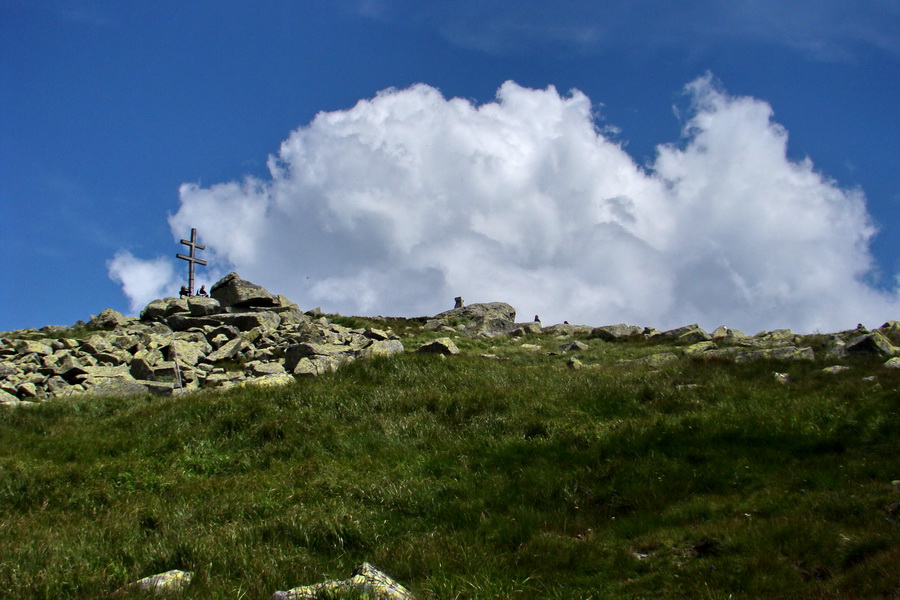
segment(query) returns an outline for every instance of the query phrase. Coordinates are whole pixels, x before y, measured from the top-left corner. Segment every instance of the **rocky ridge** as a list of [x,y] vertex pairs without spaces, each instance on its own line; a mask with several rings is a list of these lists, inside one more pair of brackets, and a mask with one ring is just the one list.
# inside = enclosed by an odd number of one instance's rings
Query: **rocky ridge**
[[[211,287],[211,297],[165,298],[151,301],[137,318],[128,318],[109,308],[73,329],[56,327],[10,332],[0,339],[0,405],[25,406],[55,396],[78,394],[174,394],[192,390],[249,385],[283,385],[302,377],[332,372],[355,359],[396,354],[406,351],[398,336],[389,329],[346,327],[328,320],[318,309],[303,312],[295,304],[231,273]],[[886,367],[900,367],[900,350],[892,341],[900,341],[900,323],[892,320],[875,330],[857,329],[831,334],[801,335],[785,329],[761,332],[753,336],[723,326],[709,333],[695,324],[666,331],[624,324],[595,327],[565,323],[543,327],[538,317],[529,322],[515,322],[516,310],[507,303],[495,302],[460,306],[424,320],[423,330],[442,336],[420,345],[418,352],[448,355],[460,353],[452,337],[520,337],[531,334],[554,336],[561,341],[557,355],[587,350],[589,344],[642,340],[664,342],[670,349],[627,362],[655,369],[680,358],[697,356],[739,361],[766,359],[788,360],[843,359],[857,353],[887,358]],[[572,368],[587,367],[574,357],[566,363]],[[837,372],[842,365],[833,365],[830,372]],[[540,349],[539,345],[529,344],[528,349]],[[80,329],[79,336],[66,336]]]
[[403,345],[394,333],[377,329],[352,329],[332,322],[314,310],[303,312],[285,297],[276,295],[231,273],[211,287],[211,297],[165,298],[152,301],[143,310],[139,318],[128,318],[109,308],[84,323],[76,324],[75,330],[86,330],[86,336],[66,337],[70,329],[53,327],[12,332],[0,339],[0,404],[11,406],[25,405],[55,396],[78,394],[171,394],[198,389],[225,388],[237,385],[279,385],[293,382],[297,376],[313,376],[333,371],[354,359],[403,352]]

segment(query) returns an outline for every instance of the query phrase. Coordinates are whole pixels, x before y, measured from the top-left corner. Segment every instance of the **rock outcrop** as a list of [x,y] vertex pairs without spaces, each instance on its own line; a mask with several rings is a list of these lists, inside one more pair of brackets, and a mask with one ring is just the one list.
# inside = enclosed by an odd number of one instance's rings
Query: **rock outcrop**
[[[125,317],[110,308],[77,325],[90,333],[66,338],[67,328],[54,327],[16,332],[0,339],[0,406],[26,406],[53,396],[73,394],[171,394],[191,390],[250,385],[283,385],[301,377],[328,374],[357,359],[392,355],[404,352],[404,345],[392,331],[373,328],[352,329],[329,321],[318,309],[303,312],[291,301],[231,273],[211,287],[213,297],[167,298],[153,300],[141,311],[139,319]],[[660,343],[659,352],[628,362],[656,369],[681,358],[740,361],[762,360],[840,361],[863,354],[889,360],[900,357],[900,322],[890,321],[872,332],[862,327],[832,334],[802,336],[787,329],[760,332],[753,336],[721,326],[710,334],[696,324],[660,332],[650,328],[619,324],[595,327],[565,323],[543,327],[537,316],[532,322],[516,323],[516,309],[503,302],[463,305],[425,320],[424,329],[436,333],[437,338],[419,345],[418,352],[451,355],[461,352],[448,335],[478,337],[552,335],[560,339],[559,353],[586,352],[585,340],[596,340],[594,344],[621,343],[633,340]],[[520,349],[542,350],[540,345],[521,344]],[[584,358],[573,357],[572,367]]]
[[129,395],[148,393],[166,395],[188,390],[231,387],[237,385],[280,385],[294,381],[296,376],[312,376],[330,372],[358,358],[391,355],[405,351],[401,342],[391,331],[352,329],[301,312],[295,304],[231,273],[212,287],[218,298],[158,299],[148,303],[138,319],[124,317],[111,309],[104,310],[86,325],[93,332],[82,338],[40,337],[58,330],[16,332],[22,337],[0,339],[0,405],[21,406],[55,396],[83,393]]
[[493,302],[489,303],[478,303],[449,310],[441,313],[426,322],[425,328],[431,330],[445,329],[452,330],[470,337],[491,337],[508,334],[515,330],[519,325],[515,323],[516,310],[509,304],[501,302]]

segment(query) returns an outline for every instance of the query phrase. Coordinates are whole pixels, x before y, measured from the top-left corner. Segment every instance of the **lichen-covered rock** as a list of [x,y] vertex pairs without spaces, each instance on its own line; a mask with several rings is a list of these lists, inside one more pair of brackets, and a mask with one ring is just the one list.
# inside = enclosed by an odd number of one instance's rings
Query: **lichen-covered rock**
[[121,326],[127,323],[127,319],[120,313],[110,308],[102,310],[98,315],[91,317],[87,325],[90,329],[112,329],[118,326]]
[[796,360],[811,361],[815,360],[815,354],[811,347],[798,348],[793,346],[786,346],[784,347],[771,348],[738,352],[733,355],[734,362],[746,362],[763,359],[792,361]]
[[620,361],[619,364],[628,365],[645,366],[655,370],[680,359],[677,354],[670,352],[664,352],[662,353],[658,353],[637,359]]
[[153,593],[155,595],[169,595],[176,594],[182,591],[190,584],[193,573],[179,570],[172,570],[167,572],[143,578],[120,589],[115,592],[114,596],[120,596],[133,591],[144,591]]
[[206,316],[221,313],[223,309],[218,300],[214,298],[204,297],[191,297],[187,299],[187,305],[191,316]]
[[286,385],[296,382],[294,376],[285,372],[281,372],[246,378],[239,381],[238,386],[261,386],[261,387]]
[[643,332],[643,328],[620,323],[621,324],[608,325],[597,327],[591,330],[591,336],[607,341],[616,341],[622,339],[640,336]]
[[298,587],[287,591],[276,592],[273,596],[272,600],[314,600],[325,597],[332,597],[336,598],[342,595],[367,600],[414,600],[412,593],[402,585],[380,570],[368,563],[364,563],[356,568],[349,579],[328,581],[316,584]]
[[477,303],[443,312],[437,315],[426,323],[426,329],[436,330],[446,326],[456,326],[457,330],[470,337],[490,337],[507,334],[515,330],[517,326],[515,319],[516,311],[511,305],[501,302],[492,302],[490,303]]
[[423,344],[418,348],[417,352],[422,353],[449,355],[458,354],[459,350],[455,343],[448,337],[442,337]]
[[210,296],[218,301],[222,307],[236,307],[240,308],[253,307],[272,307],[277,305],[277,298],[263,287],[243,279],[237,273],[231,272],[213,285],[210,290]]
[[689,325],[673,329],[655,335],[655,337],[672,340],[679,343],[692,344],[711,340],[711,336],[697,324]]
[[557,348],[561,352],[571,352],[584,351],[590,348],[588,345],[582,342],[578,341],[573,341],[561,345]]
[[900,354],[900,349],[892,345],[890,341],[881,333],[877,331],[874,331],[855,338],[847,343],[845,349],[848,354],[869,354],[884,357],[892,357]]
[[587,325],[575,325],[567,323],[561,323],[546,327],[542,327],[541,334],[554,335],[572,336],[577,335],[589,335],[595,327]]
[[682,352],[685,356],[696,356],[717,348],[716,344],[711,341],[704,341],[702,342],[698,342],[683,349]]
[[382,340],[374,340],[359,351],[359,357],[366,358],[380,356],[390,356],[396,354],[404,353],[404,345],[398,340],[384,339]]

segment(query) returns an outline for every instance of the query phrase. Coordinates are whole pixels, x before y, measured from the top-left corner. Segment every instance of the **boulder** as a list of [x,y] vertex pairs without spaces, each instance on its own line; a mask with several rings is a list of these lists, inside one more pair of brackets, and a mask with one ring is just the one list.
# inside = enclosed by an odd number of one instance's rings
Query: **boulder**
[[866,354],[884,357],[892,357],[900,354],[900,349],[892,345],[890,341],[881,333],[877,331],[873,331],[857,337],[846,343],[845,349],[848,354],[855,355]]
[[216,314],[222,312],[223,310],[218,300],[214,298],[204,297],[191,297],[187,299],[188,310],[191,316],[204,316]]
[[643,332],[643,328],[622,323],[621,324],[607,325],[595,328],[591,330],[591,337],[596,337],[606,341],[615,341],[627,338],[634,338],[640,336]]
[[237,273],[231,272],[213,285],[210,290],[210,296],[218,301],[222,307],[235,307],[239,308],[254,307],[270,307],[278,305],[276,297],[264,288],[241,278]]
[[172,395],[173,385],[169,383],[148,381],[131,378],[108,378],[106,379],[91,379],[84,382],[85,393],[93,395],[106,395],[125,396],[142,395],[150,393],[157,395]]
[[515,328],[511,333],[512,336],[521,337],[530,334],[538,334],[542,332],[542,326],[540,321],[532,321],[534,322],[515,323]]
[[572,342],[566,343],[559,346],[558,349],[561,352],[570,352],[585,351],[590,347],[588,345],[582,342],[578,341],[574,341]]
[[52,355],[54,352],[51,345],[42,341],[26,340],[21,340],[16,346],[16,350],[18,354],[35,354],[44,356],[45,355]]
[[212,347],[205,339],[202,341],[192,341],[176,339],[172,341],[168,348],[168,359],[172,361],[178,360],[180,364],[187,365],[195,365],[208,355],[212,351]]
[[446,311],[437,315],[426,323],[426,329],[436,330],[444,326],[456,326],[458,330],[468,336],[475,337],[490,337],[507,334],[515,330],[517,326],[515,320],[516,311],[511,305],[501,302],[493,302],[489,303],[478,303]]
[[688,356],[696,356],[717,348],[716,344],[711,341],[705,341],[701,342],[698,342],[687,347],[682,350],[683,355]]
[[418,348],[417,352],[434,354],[449,355],[458,354],[460,351],[453,341],[448,337],[441,337],[429,342],[424,343]]
[[593,331],[594,327],[587,325],[574,325],[567,323],[561,323],[542,328],[541,333],[545,334],[569,336],[578,335],[588,335]]
[[127,320],[122,314],[110,308],[102,310],[98,315],[91,317],[87,325],[88,328],[93,329],[112,329],[126,324]]
[[692,344],[711,340],[711,336],[697,324],[694,324],[686,326],[680,327],[656,334],[654,337],[671,340],[680,343]]
[[17,396],[3,390],[0,390],[0,406],[13,407],[19,407],[19,400]]
[[236,383],[239,386],[260,386],[264,387],[288,385],[296,382],[295,377],[289,373],[281,372],[245,378]]
[[729,328],[721,325],[710,334],[713,341],[729,344],[737,343],[748,337],[745,333],[739,330]]
[[251,345],[262,333],[260,329],[253,329],[248,332],[242,333],[235,338],[227,342],[214,351],[208,354],[205,360],[212,363],[233,358],[243,350]]
[[798,360],[811,361],[815,360],[814,351],[809,347],[799,348],[792,346],[781,347],[755,350],[739,351],[733,355],[734,362],[746,362],[763,359],[791,361]]
[[759,332],[755,337],[763,341],[788,343],[793,342],[796,336],[790,329],[775,329],[777,330]]
[[370,344],[366,346],[359,351],[359,356],[363,358],[368,358],[376,356],[390,356],[396,354],[404,353],[404,345],[398,340],[373,340]]
[[148,303],[141,312],[139,317],[141,321],[157,321],[161,320],[165,317],[169,302],[176,299],[169,297],[161,299],[155,299]]

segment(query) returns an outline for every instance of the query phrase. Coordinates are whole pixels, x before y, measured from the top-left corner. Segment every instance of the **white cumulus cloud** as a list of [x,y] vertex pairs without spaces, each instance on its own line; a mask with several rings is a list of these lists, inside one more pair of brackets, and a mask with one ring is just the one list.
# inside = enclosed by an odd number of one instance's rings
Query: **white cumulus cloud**
[[[862,279],[872,267],[868,244],[874,233],[861,191],[845,189],[815,170],[810,160],[792,161],[787,156],[787,131],[773,120],[772,108],[758,99],[730,96],[715,87],[707,75],[686,86],[695,106],[679,141],[659,146],[655,163],[642,167],[597,127],[591,101],[578,90],[562,95],[552,86],[539,91],[508,82],[499,87],[495,101],[480,105],[458,98],[447,99],[430,85],[386,90],[348,110],[320,113],[311,123],[292,132],[269,162],[270,177],[204,186],[185,184],[180,188],[180,210],[168,220],[175,236],[198,227],[214,274],[231,270],[301,304],[343,314],[429,315],[451,307],[453,297],[461,295],[469,302],[504,300],[518,307],[522,320],[538,313],[545,323],[568,321],[598,325],[621,321],[664,328],[696,321],[709,328],[722,324],[751,331],[788,326],[802,331],[831,330],[890,318],[898,303],[895,295],[868,287]],[[135,306],[174,281],[160,263],[119,254],[109,268]],[[133,274],[153,267],[149,282],[138,284],[147,274]]]
[[136,312],[140,310],[150,301],[156,298],[172,295],[181,286],[175,282],[172,264],[162,257],[151,260],[140,259],[134,256],[129,252],[124,250],[118,252],[107,264],[109,276],[122,286],[123,291],[129,299],[131,311]]

